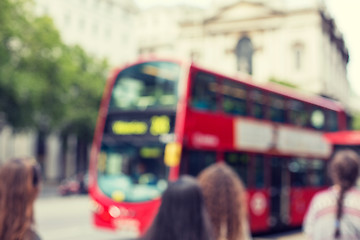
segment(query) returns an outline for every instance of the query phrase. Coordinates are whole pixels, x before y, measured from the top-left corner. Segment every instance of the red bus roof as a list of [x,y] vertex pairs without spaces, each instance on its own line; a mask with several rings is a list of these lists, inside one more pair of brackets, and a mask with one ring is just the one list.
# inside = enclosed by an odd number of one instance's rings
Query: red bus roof
[[335,145],[360,145],[360,131],[352,131],[348,130],[350,131],[342,131],[330,133],[325,134],[326,139],[330,142]]
[[[300,92],[299,90],[290,88],[276,84],[271,83],[261,84],[253,82],[251,77],[245,78],[234,76],[229,76],[223,72],[213,71],[205,67],[191,61],[192,66],[198,69],[221,77],[238,81],[246,85],[260,89],[266,91],[278,94],[288,98],[295,99],[311,104],[319,106],[333,110],[338,112],[345,111],[344,107],[338,102],[334,100],[329,99],[313,94],[305,92]],[[177,63],[180,65],[189,65],[190,61],[175,59],[165,58],[161,58],[154,56],[146,56],[144,57],[139,57],[138,60],[130,64],[127,64],[121,68],[115,68],[111,75],[114,79],[118,73],[122,70],[126,68],[137,64],[154,61],[167,61]]]
[[311,104],[319,106],[330,109],[336,111],[345,111],[344,107],[339,102],[306,92],[300,92],[300,90],[287,87],[277,84],[271,82],[263,84],[253,82],[251,77],[244,79],[240,77],[235,76],[231,76],[221,73],[210,70],[205,67],[193,63],[192,66],[198,69],[221,77],[238,81],[246,85],[266,91],[281,95],[285,97],[302,101]]

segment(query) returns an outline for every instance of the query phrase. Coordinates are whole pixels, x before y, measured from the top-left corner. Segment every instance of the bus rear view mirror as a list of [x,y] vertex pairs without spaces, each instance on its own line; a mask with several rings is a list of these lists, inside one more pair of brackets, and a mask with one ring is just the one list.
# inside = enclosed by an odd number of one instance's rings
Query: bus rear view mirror
[[182,148],[181,144],[174,142],[170,143],[168,143],[165,148],[164,161],[165,165],[169,167],[174,167],[179,165],[181,157],[181,148]]

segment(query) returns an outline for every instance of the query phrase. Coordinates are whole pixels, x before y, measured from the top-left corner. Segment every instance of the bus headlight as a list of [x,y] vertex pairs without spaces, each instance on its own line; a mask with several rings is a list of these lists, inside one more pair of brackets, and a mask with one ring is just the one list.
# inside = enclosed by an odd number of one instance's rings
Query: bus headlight
[[97,202],[93,200],[91,201],[91,205],[90,207],[92,211],[98,214],[99,214],[103,213],[104,209],[102,205],[101,205]]
[[114,218],[116,218],[120,216],[121,214],[121,212],[119,208],[115,206],[110,206],[108,211],[109,211],[110,216]]

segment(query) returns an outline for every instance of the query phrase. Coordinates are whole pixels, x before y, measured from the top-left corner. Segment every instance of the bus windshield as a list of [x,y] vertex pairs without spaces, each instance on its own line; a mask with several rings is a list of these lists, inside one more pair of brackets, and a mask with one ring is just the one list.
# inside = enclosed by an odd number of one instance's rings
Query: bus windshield
[[118,76],[114,85],[111,98],[110,108],[122,110],[139,110],[151,108],[175,107],[177,100],[177,86],[180,73],[180,65],[170,62],[147,62],[130,67],[122,71]]
[[103,193],[117,201],[134,202],[148,201],[159,197],[166,188],[167,186],[167,174],[168,170],[163,163],[164,146],[156,145],[143,145],[139,147],[129,144],[109,146],[103,144],[100,155],[98,165],[98,184]]

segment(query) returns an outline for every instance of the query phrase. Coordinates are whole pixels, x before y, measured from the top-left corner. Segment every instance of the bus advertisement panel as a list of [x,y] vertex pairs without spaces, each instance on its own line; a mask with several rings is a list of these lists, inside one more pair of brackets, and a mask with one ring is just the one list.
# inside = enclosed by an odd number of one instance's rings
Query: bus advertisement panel
[[273,86],[263,86],[223,75],[192,64],[163,60],[152,60],[139,62],[116,71],[107,83],[100,109],[91,153],[90,168],[90,194],[94,202],[93,219],[96,226],[140,234],[146,231],[154,217],[161,201],[161,194],[166,189],[168,182],[176,179],[182,174],[198,175],[201,170],[215,162],[224,161],[236,171],[247,186],[249,217],[252,233],[297,226],[301,224],[307,205],[314,193],[324,188],[327,184],[325,175],[326,161],[332,151],[330,143],[324,138],[323,133],[346,129],[346,116],[344,110],[338,103],[316,96],[305,96],[293,91],[286,90]]

